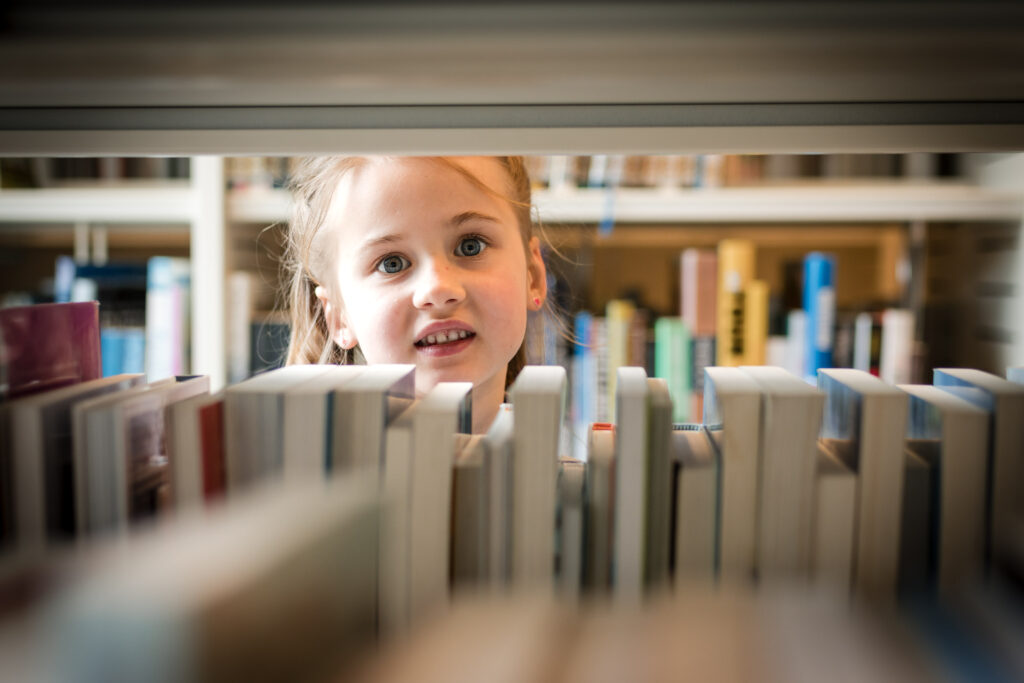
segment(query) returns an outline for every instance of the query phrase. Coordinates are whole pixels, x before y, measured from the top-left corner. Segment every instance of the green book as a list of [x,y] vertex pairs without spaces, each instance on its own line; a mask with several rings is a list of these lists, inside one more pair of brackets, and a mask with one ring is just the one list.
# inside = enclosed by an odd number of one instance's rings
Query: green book
[[673,405],[673,422],[688,422],[690,418],[690,394],[692,390],[690,333],[682,319],[678,317],[659,317],[655,323],[655,376],[666,380]]

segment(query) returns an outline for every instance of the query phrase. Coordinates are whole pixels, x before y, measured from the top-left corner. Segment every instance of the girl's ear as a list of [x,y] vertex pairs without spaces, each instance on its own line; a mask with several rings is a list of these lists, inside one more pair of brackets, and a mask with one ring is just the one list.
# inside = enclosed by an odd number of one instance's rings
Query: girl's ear
[[528,286],[528,310],[536,311],[541,309],[546,298],[547,288],[546,269],[541,255],[539,239],[535,236],[530,241],[527,256]]
[[342,310],[332,302],[326,289],[319,285],[315,287],[314,293],[321,302],[330,337],[340,347],[344,349],[352,349],[358,344],[357,340],[347,324]]

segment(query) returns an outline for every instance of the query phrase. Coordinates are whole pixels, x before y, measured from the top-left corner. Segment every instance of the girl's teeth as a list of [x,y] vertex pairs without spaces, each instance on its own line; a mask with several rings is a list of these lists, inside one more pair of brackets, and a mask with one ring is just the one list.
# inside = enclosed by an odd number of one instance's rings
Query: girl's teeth
[[463,330],[455,331],[454,330],[446,333],[444,332],[434,335],[429,335],[421,342],[426,345],[430,345],[449,342],[464,339],[468,337],[469,333]]

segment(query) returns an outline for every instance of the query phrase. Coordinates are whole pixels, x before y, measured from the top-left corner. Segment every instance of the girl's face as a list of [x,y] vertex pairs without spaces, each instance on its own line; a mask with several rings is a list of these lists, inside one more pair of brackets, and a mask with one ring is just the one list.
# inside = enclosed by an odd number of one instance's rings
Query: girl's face
[[526,249],[511,205],[499,197],[508,195],[509,178],[500,163],[490,158],[461,158],[452,160],[500,196],[492,196],[443,163],[426,158],[373,159],[347,173],[337,186],[324,229],[332,230],[336,266],[323,297],[334,341],[346,349],[358,344],[368,363],[415,363],[417,395],[423,393],[441,381],[473,381],[475,399],[503,395],[507,365],[523,342],[528,310],[538,310],[545,296],[545,272],[536,237]]

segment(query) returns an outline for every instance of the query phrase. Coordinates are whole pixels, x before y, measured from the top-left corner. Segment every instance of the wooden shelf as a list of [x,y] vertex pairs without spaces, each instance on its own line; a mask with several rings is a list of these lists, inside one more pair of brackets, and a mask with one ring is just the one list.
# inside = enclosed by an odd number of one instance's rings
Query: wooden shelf
[[[542,221],[550,225],[561,223],[599,223],[610,211],[615,223],[696,223],[905,222],[916,221],[1019,220],[1024,214],[1024,199],[1019,193],[981,188],[965,184],[893,182],[830,183],[684,190],[640,189],[619,189],[612,192],[601,189],[540,190],[533,194]],[[229,193],[229,215],[233,221],[269,224],[287,219],[290,199],[284,190],[247,191]]]

